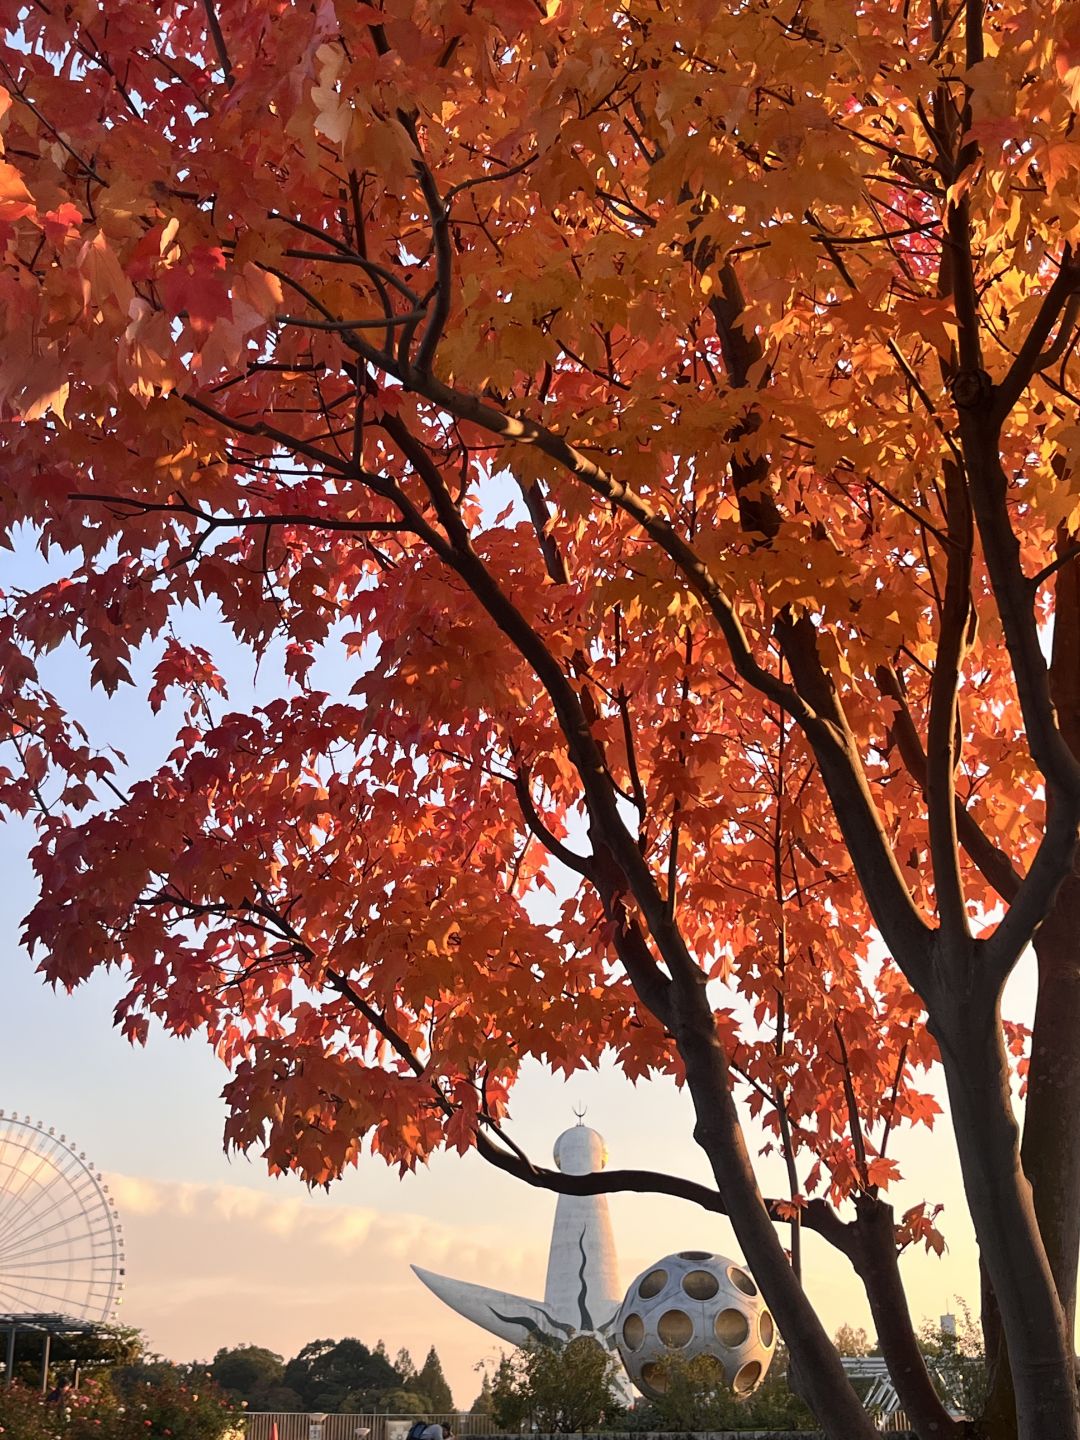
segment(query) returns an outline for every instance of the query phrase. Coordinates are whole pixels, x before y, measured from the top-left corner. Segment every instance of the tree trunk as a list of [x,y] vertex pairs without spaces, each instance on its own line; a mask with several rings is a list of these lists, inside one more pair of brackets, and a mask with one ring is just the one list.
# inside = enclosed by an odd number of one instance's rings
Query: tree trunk
[[1072,876],[1061,889],[1053,912],[1038,933],[1035,946],[1038,962],[1038,987],[1021,1156],[1024,1170],[1031,1184],[1039,1226],[1071,1336],[1075,1315],[1078,1249],[1080,1242],[1080,1132],[1077,1127],[1080,1105],[1080,877]]
[[955,1440],[965,1434],[968,1427],[950,1417],[933,1383],[913,1328],[906,1294],[899,1270],[892,1207],[879,1199],[861,1195],[856,1202],[856,1219],[848,1228],[847,1253],[864,1284],[882,1352],[905,1414],[920,1440]]
[[[1080,1112],[1080,876],[1074,873],[1065,881],[1033,943],[1038,963],[1038,991],[1033,1027],[1021,1156],[1024,1171],[1032,1187],[1035,1211],[1070,1337],[1074,1334],[1078,1260],[1080,1253],[1080,1129],[1075,1121]],[[1074,752],[1080,754],[1080,562],[1073,561],[1058,571],[1055,590],[1055,620],[1050,671],[1051,691],[1061,729]],[[990,1387],[984,1420],[991,1440],[1014,1440],[1016,1431],[1012,1408],[1013,1388],[996,1306],[984,1287],[984,1319]],[[1063,531],[1059,538],[1059,554],[1074,539]]]
[[[1065,1316],[1066,1335],[1074,1334],[1078,1253],[1080,1249],[1080,1135],[1075,1118],[1080,1114],[1080,964],[1080,879],[1070,877],[1037,937],[1038,990],[1032,1040],[1021,1157],[1024,1172],[1031,1186],[1036,1219]],[[989,1391],[983,1421],[988,1440],[1014,1440],[1017,1435],[1012,1378],[999,1310],[991,1286],[983,1285],[983,1327],[987,1350]]]
[[939,1039],[965,1189],[983,1261],[999,1306],[1016,1398],[1018,1440],[1080,1440],[1080,1423],[1071,1342],[1036,1219],[1030,1184],[1021,1170],[1017,1130],[1009,1093],[1009,1080],[997,1004],[988,1016],[983,1003],[973,1002],[969,993],[945,997],[946,1019],[931,1010],[931,1028]]
[[801,1392],[814,1412],[828,1440],[876,1440],[876,1430],[846,1376],[839,1356],[795,1275],[760,1195],[732,1093],[728,1066],[702,986],[694,992],[685,981],[679,987],[674,1028],[696,1114],[695,1137],[707,1155],[737,1238],[792,1356]]
[[[1080,1110],[1080,878],[1075,869],[1058,891],[1053,909],[1034,939],[1039,976],[1022,1150],[1024,1170],[1032,1184],[1037,1216],[1071,1337],[1075,1315],[1078,1254],[1080,1247],[1080,1133],[1076,1123]],[[1055,618],[1049,686],[1062,733],[1074,754],[1080,754],[1080,560],[1072,560],[1058,572],[1055,588]],[[1059,536],[1059,554],[1075,539],[1062,531]]]
[[[1060,893],[1054,910],[1035,940],[1039,971],[1021,1155],[1024,1171],[1031,1185],[1036,1216],[1064,1313],[1067,1335],[1074,1335],[1078,1254],[1080,1250],[1080,1131],[1075,1120],[1080,1113],[1080,964],[1080,881],[1072,876]],[[987,1348],[989,1390],[983,1425],[989,1440],[1015,1440],[1017,1432],[1013,1406],[1013,1385],[1000,1317],[992,1289],[984,1285],[984,1332]]]
[[980,1261],[981,1316],[987,1376],[987,1393],[980,1419],[980,1431],[985,1440],[1016,1440],[1017,1432],[1015,1395],[1000,1313],[985,1265]]

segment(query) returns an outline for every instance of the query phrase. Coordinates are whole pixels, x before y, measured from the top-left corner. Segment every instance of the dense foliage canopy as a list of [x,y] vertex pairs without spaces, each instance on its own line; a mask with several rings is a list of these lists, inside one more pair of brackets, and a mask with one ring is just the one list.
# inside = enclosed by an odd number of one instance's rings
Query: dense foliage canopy
[[[780,1096],[797,1145],[822,1162],[797,1189],[842,1194],[894,1174],[882,1137],[897,1120],[931,1121],[937,1107],[913,1079],[935,1050],[906,981],[870,947],[873,928],[810,749],[790,717],[773,620],[788,607],[836,630],[828,642],[884,822],[915,902],[934,908],[916,776],[897,763],[898,735],[927,704],[926,662],[935,644],[935,462],[945,443],[919,388],[940,396],[952,303],[937,297],[935,207],[881,152],[926,76],[887,62],[891,6],[870,9],[865,34],[830,14],[626,14],[506,8],[375,13],[236,5],[226,17],[229,62],[202,10],[126,5],[80,16],[29,12],[8,57],[5,402],[25,423],[7,433],[5,519],[39,534],[56,578],[7,598],[5,682],[20,760],[3,794],[18,809],[50,805],[37,858],[44,890],[27,932],[66,985],[104,964],[132,964],[124,1027],[140,1039],[152,1013],[180,1034],[203,1025],[236,1071],[230,1137],[321,1180],[356,1158],[362,1138],[406,1166],[443,1141],[469,1146],[482,1104],[496,1114],[524,1056],[570,1070],[613,1049],[630,1076],[682,1064],[612,953],[610,880],[535,906],[592,804],[542,669],[554,663],[578,690],[609,793],[691,954],[718,981],[719,1017],[761,1104]],[[90,751],[35,682],[35,657],[74,640],[106,690],[128,681],[138,647],[157,642],[150,707],[179,686],[189,708],[169,762],[111,803],[116,757]],[[1042,809],[992,618],[967,661],[963,797],[1019,864],[1028,856]],[[735,673],[724,632],[664,537],[651,544],[608,486],[625,485],[697,543],[768,677],[765,695]],[[232,650],[212,656],[193,610],[208,610],[293,678],[296,693],[241,714],[223,697]],[[1023,211],[1024,270],[996,282],[1008,314],[1048,253]],[[1025,544],[1041,555],[1060,517],[1031,498]],[[469,561],[502,595],[494,614],[452,552],[468,536]],[[844,1094],[849,1079],[872,1149],[859,1159]],[[884,94],[852,99],[860,74],[887,72]],[[1004,61],[985,63],[986,86],[1020,85]],[[739,351],[737,383],[722,384],[725,345]],[[762,79],[773,65],[789,75],[776,95]],[[403,1048],[435,1061],[420,1078]],[[971,870],[972,907],[988,892]]]

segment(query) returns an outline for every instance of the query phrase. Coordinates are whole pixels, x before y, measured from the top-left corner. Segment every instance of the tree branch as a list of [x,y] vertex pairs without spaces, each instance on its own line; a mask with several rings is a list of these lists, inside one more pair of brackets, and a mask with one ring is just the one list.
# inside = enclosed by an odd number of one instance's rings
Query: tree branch
[[970,593],[973,533],[970,503],[961,469],[950,455],[944,461],[948,532],[953,543],[946,548],[946,578],[936,657],[931,679],[927,740],[926,793],[932,865],[939,918],[943,931],[958,938],[970,934],[961,873],[956,820],[957,800],[955,785],[958,689],[972,613]]
[[[783,708],[801,725],[815,752],[877,922],[899,962],[908,966],[909,979],[922,974],[929,931],[916,908],[885,835],[854,742],[833,687],[811,644],[794,645],[801,653],[796,689],[759,664],[734,606],[700,557],[671,524],[630,488],[560,436],[524,418],[512,417],[476,397],[368,348],[355,335],[348,341],[411,389],[453,415],[472,422],[509,441],[535,446],[571,475],[632,518],[668,556],[717,621],[738,675]],[[621,851],[619,861],[639,872],[640,864]],[[441,478],[421,447],[416,447],[440,486]],[[659,938],[657,924],[649,913],[649,929]],[[680,939],[673,953],[686,950]],[[496,602],[504,608],[505,596]]]
[[567,868],[587,878],[590,874],[590,858],[579,855],[559,840],[544,822],[532,799],[529,781],[528,767],[524,767],[515,774],[514,788],[523,816],[529,828],[549,852]]
[[[1064,349],[1070,334],[1080,299],[1077,290],[1080,285],[1080,267],[1073,262],[1071,246],[1066,245],[1059,271],[1047,291],[1040,309],[1007,373],[995,389],[995,418],[999,424],[1004,421],[1037,371],[1052,363]],[[1053,345],[1043,350],[1058,317],[1062,315],[1060,332]]]
[[[535,1165],[519,1151],[504,1149],[479,1130],[476,1139],[476,1150],[488,1163],[531,1186],[562,1194],[586,1196],[627,1192],[661,1194],[688,1201],[710,1212],[725,1215],[729,1212],[718,1190],[683,1178],[649,1170],[631,1169],[597,1171],[582,1175],[573,1175]],[[802,1223],[836,1244],[848,1228],[824,1201],[817,1200],[803,1207]],[[768,1198],[764,1203],[771,1219],[776,1223],[789,1224],[787,1202]]]
[[172,514],[185,515],[198,520],[210,531],[223,528],[240,529],[251,527],[302,526],[333,532],[369,534],[401,533],[410,527],[388,520],[340,520],[332,517],[300,512],[284,512],[280,514],[251,514],[239,516],[215,516],[187,502],[153,502],[113,494],[89,492],[72,492],[68,499],[120,506],[139,516],[154,514]]
[[216,53],[224,75],[227,87],[231,89],[234,83],[234,75],[225,41],[213,0],[202,0],[208,28]]
[[1012,527],[1007,501],[1008,483],[999,455],[998,425],[985,403],[958,406],[973,503],[988,570],[1014,674],[1030,752],[1044,779],[1053,802],[1049,822],[1035,859],[1017,893],[1009,914],[985,944],[999,975],[1007,974],[1071,868],[1080,820],[1080,763],[1061,733],[1050,692],[1048,672],[1032,602],[1034,595],[1020,563],[1020,546]]
[[427,311],[423,309],[414,309],[413,311],[388,315],[376,318],[367,318],[344,320],[313,320],[309,318],[287,314],[280,314],[274,317],[277,324],[315,330],[337,331],[374,330],[414,324],[426,315]]
[[327,969],[326,977],[330,985],[357,1010],[361,1013],[371,1026],[409,1066],[418,1078],[425,1078],[426,1068],[406,1042],[381,1014],[368,1004],[345,976],[331,969]]
[[856,1165],[863,1191],[867,1193],[876,1193],[869,1180],[866,1148],[853,1080],[848,1052],[839,1021],[834,1021],[833,1030],[839,1045],[843,1075],[843,1085],[848,1115],[849,1127],[856,1160]]
[[[619,927],[623,910],[622,896],[629,891],[640,907],[650,931],[672,973],[679,972],[696,981],[700,973],[666,907],[648,865],[622,820],[603,751],[593,734],[580,696],[547,644],[489,572],[472,545],[469,532],[430,455],[397,416],[385,414],[379,422],[425,485],[448,539],[444,542],[436,538],[436,554],[465,581],[471,592],[531,667],[550,698],[585,794],[594,853],[589,872],[614,923]],[[647,948],[634,947],[632,982],[647,978],[655,992],[663,978]]]
[[1055,559],[1047,565],[1028,581],[1032,593],[1037,592],[1039,588],[1059,570],[1076,558],[1080,557],[1080,543],[1074,543],[1063,548]]
[[[957,795],[955,801],[956,827],[959,840],[972,862],[1003,900],[1010,901],[1014,898],[1023,878],[1006,853],[992,841]],[[878,687],[898,707],[890,731],[895,740],[905,767],[925,796],[927,780],[926,757],[898,676],[892,666],[880,666],[875,674]]]

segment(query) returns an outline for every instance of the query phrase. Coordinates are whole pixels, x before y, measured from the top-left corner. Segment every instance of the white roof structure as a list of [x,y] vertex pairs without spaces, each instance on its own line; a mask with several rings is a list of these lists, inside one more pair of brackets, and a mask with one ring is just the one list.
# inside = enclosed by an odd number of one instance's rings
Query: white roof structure
[[[868,1380],[872,1382],[869,1389],[863,1397],[863,1404],[867,1410],[878,1413],[887,1418],[902,1410],[901,1402],[889,1373],[885,1359],[880,1356],[863,1356],[859,1357],[842,1357],[842,1364],[850,1380]],[[959,1418],[959,1413],[946,1396],[945,1402],[946,1408],[955,1418]]]

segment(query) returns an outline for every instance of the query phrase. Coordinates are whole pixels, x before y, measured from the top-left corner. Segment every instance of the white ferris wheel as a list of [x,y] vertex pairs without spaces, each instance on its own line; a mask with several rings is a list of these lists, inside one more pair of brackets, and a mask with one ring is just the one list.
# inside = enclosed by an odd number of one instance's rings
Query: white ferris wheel
[[118,1215],[101,1175],[68,1138],[27,1117],[0,1112],[0,1311],[16,1314],[53,1314],[91,1322],[112,1321],[123,1289],[124,1264],[123,1237]]

